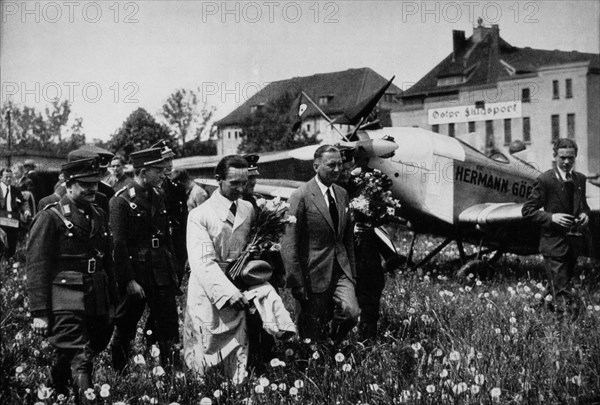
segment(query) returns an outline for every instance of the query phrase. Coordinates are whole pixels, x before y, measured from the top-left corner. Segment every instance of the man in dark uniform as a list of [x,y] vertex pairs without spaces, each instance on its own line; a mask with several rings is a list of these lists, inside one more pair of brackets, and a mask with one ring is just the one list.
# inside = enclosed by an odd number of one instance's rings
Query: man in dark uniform
[[46,206],[34,219],[30,232],[27,253],[27,286],[33,323],[33,332],[48,337],[55,350],[55,357],[51,374],[56,392],[68,395],[71,383],[75,388],[76,395],[93,386],[91,377],[94,357],[106,347],[112,334],[112,318],[116,301],[116,284],[113,270],[111,237],[106,214],[94,202],[97,184],[101,177],[97,159],[86,159],[63,164],[62,169],[66,180],[67,194],[57,202]]
[[178,354],[173,352],[173,344],[179,342],[178,317],[175,296],[178,283],[176,268],[172,254],[172,245],[164,196],[157,188],[164,179],[164,171],[168,165],[159,148],[151,148],[130,154],[134,170],[134,182],[120,190],[110,201],[110,222],[113,232],[115,265],[119,286],[120,300],[115,319],[116,329],[111,346],[112,350],[113,364],[116,370],[123,371],[127,363],[130,350],[129,346],[135,335],[138,323],[146,307],[150,309],[150,316],[153,320],[152,331],[159,344],[161,359],[165,365],[172,354],[176,362]]
[[248,163],[248,180],[244,189],[243,195],[243,199],[250,202],[253,206],[255,210],[257,210],[256,197],[254,191],[260,172],[259,174],[257,163],[259,159],[259,156],[254,154],[250,154],[244,156],[244,157]]
[[[357,222],[354,227],[355,239],[356,285],[356,296],[361,312],[358,327],[360,340],[373,340],[376,336],[379,317],[381,296],[385,286],[385,272],[393,273],[403,262],[402,258],[375,233],[375,229],[367,227],[363,224]],[[353,184],[351,173],[355,165],[354,154],[354,149],[341,149],[343,165],[337,184],[345,188],[353,199],[358,196]]]
[[[69,152],[67,157],[69,161],[88,158],[98,158],[99,165],[101,174],[104,178],[108,165],[114,154],[102,148],[96,147],[92,145],[85,145],[77,149]],[[108,203],[110,199],[115,193],[112,187],[102,181],[98,181],[97,204],[108,213]]]

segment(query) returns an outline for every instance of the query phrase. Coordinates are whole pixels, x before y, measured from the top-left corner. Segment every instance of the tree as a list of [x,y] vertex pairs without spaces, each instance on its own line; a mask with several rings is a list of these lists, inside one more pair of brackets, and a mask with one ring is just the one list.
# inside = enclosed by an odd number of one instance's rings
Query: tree
[[192,90],[178,89],[169,96],[160,113],[165,119],[169,127],[175,134],[176,141],[180,141],[182,146],[186,144],[188,136],[195,128],[195,133],[198,137],[198,141],[200,140],[199,136],[208,125],[216,109],[213,107],[208,108],[205,102],[200,110],[198,93]]
[[148,148],[160,140],[164,140],[172,149],[177,150],[176,142],[168,128],[164,124],[158,123],[152,115],[150,115],[144,108],[139,108],[131,113],[121,126],[111,137],[109,144],[111,150],[117,152],[122,152],[127,159],[132,152]]
[[290,113],[293,104],[296,97],[290,93],[286,93],[278,99],[269,102],[246,119],[241,126],[243,139],[238,149],[239,153],[256,153],[274,151],[287,150],[317,143],[316,134],[312,135],[308,135],[305,131],[299,131],[293,132],[292,129],[294,122]]

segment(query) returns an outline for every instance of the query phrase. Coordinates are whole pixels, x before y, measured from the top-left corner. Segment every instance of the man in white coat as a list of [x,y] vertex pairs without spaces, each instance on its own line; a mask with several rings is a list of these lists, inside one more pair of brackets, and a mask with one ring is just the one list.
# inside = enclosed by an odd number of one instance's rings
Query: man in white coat
[[248,242],[249,235],[255,211],[250,203],[241,199],[244,186],[248,179],[248,163],[242,156],[232,155],[223,158],[217,166],[215,177],[220,186],[205,203],[193,209],[189,214],[187,230],[187,246],[191,271],[189,283],[183,334],[184,358],[187,365],[202,376],[210,366],[221,367],[224,374],[235,382],[242,382],[247,374],[246,370],[248,358],[248,339],[246,327],[246,311],[248,301],[236,286],[226,276],[225,269],[229,263],[238,258]]

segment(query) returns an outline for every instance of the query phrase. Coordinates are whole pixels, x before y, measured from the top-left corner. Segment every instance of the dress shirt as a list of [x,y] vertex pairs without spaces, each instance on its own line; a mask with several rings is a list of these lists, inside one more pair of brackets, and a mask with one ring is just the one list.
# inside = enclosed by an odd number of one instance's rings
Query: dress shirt
[[337,205],[337,201],[335,193],[333,189],[333,185],[332,185],[328,187],[322,183],[317,175],[315,178],[318,186],[322,194],[325,201],[327,207],[329,208],[329,202],[328,198],[326,194],[327,190],[331,189],[330,193]]

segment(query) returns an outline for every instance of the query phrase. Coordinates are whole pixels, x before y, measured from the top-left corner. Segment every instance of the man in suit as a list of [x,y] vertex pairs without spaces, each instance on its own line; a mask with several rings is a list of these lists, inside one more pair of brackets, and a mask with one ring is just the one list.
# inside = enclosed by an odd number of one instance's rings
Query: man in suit
[[113,231],[115,269],[119,286],[120,300],[115,317],[116,330],[111,344],[114,369],[120,372],[126,367],[130,351],[130,343],[134,339],[138,323],[148,305],[153,322],[150,327],[159,345],[161,362],[165,365],[172,360],[177,363],[179,357],[173,345],[179,342],[177,305],[175,297],[178,283],[175,264],[172,253],[172,243],[165,200],[162,192],[157,189],[164,179],[167,164],[159,148],[151,148],[130,154],[134,170],[134,182],[123,188],[110,200],[110,225]]
[[29,159],[23,163],[23,167],[25,171],[25,173],[22,179],[20,179],[20,184],[23,184],[23,188],[21,188],[22,192],[24,189],[29,192],[33,195],[35,203],[42,198],[47,194],[44,189],[43,185],[43,181],[39,173],[35,171],[36,164],[33,160]]
[[333,183],[339,178],[342,167],[342,161],[339,149],[330,145],[323,145],[315,151],[313,167],[317,175],[293,192],[289,200],[289,214],[296,217],[296,222],[288,225],[282,240],[282,253],[287,275],[286,283],[300,307],[298,322],[300,337],[323,341],[328,335],[335,343],[339,343],[356,323],[360,312],[355,293],[355,265],[353,239],[353,231],[348,209],[349,198],[345,189]]
[[9,168],[5,168],[0,171],[0,225],[6,233],[8,245],[5,255],[8,258],[12,257],[16,251],[16,247],[19,236],[19,228],[24,228],[31,217],[31,209],[28,202],[23,196],[19,188],[12,185],[13,177],[13,172]]
[[110,162],[110,166],[112,173],[108,176],[106,181],[114,190],[116,192],[133,182],[133,179],[127,175],[124,171],[124,169],[126,162],[124,157],[120,155],[116,155],[112,157]]
[[553,151],[556,167],[543,173],[539,176],[532,192],[522,209],[523,216],[541,226],[541,233],[539,249],[544,259],[550,289],[555,300],[559,298],[563,301],[570,301],[570,282],[573,276],[577,258],[585,245],[584,236],[572,235],[573,231],[580,230],[588,224],[590,209],[586,200],[586,177],[581,173],[573,171],[578,149],[574,140],[562,138],[555,142]]
[[65,175],[67,194],[58,201],[48,205],[36,215],[31,228],[27,252],[27,285],[34,333],[47,338],[55,350],[54,362],[51,370],[52,382],[57,393],[68,396],[70,387],[75,386],[76,402],[86,389],[93,388],[92,375],[94,357],[106,348],[112,333],[112,318],[116,301],[116,285],[112,264],[112,245],[107,216],[94,202],[97,184],[101,177],[97,159],[85,159],[64,164],[61,169]]

